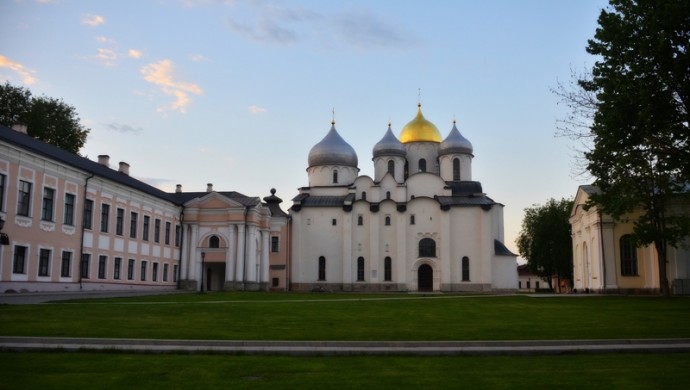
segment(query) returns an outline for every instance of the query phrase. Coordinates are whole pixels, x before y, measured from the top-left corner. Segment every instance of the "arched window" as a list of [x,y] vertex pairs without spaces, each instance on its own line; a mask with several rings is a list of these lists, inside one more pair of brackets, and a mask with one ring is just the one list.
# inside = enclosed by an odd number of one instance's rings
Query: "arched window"
[[362,215],[358,215],[357,221],[357,225],[362,226],[363,224],[363,217]]
[[419,163],[418,164],[419,168],[419,172],[426,172],[427,168],[426,164],[426,160],[422,158],[423,159],[419,159]]
[[415,225],[415,215],[413,214],[411,215],[410,216],[410,225]]
[[637,256],[635,243],[630,235],[625,235],[620,238],[620,249],[621,271],[621,276],[638,276],[637,263]]
[[359,257],[357,260],[357,281],[364,281],[364,259],[363,257]]
[[390,199],[391,198],[391,194],[390,191],[387,191],[386,194],[386,199]]
[[458,158],[454,158],[456,159],[453,159],[453,180],[455,181],[459,181],[460,179],[460,161]]
[[462,281],[470,281],[470,267],[469,258],[465,256],[465,257],[462,258],[461,269],[462,267]]
[[364,200],[368,199],[367,198],[367,196],[366,192],[363,191],[361,195],[361,199]]
[[392,175],[394,175],[395,169],[395,164],[393,160],[388,160],[387,167],[387,171]]
[[209,248],[219,248],[220,246],[220,241],[218,237],[214,235],[209,238]]
[[419,241],[419,257],[436,257],[436,244],[434,240],[430,238],[425,238]]
[[391,220],[390,216],[385,216],[384,224],[387,226],[390,226],[391,224]]
[[325,257],[321,256],[320,258],[319,256],[318,267],[318,280],[323,281],[327,280],[326,279],[326,261]]
[[333,182],[334,184],[338,183],[338,172],[337,170],[333,170]]
[[392,261],[390,257],[385,257],[384,262],[384,281],[391,281],[392,279]]

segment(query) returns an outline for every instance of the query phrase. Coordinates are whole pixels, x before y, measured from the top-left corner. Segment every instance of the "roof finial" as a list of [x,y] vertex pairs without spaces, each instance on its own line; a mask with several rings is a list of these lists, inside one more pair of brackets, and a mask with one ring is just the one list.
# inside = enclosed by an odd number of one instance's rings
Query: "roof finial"
[[391,116],[389,116],[388,126],[390,130],[392,124],[391,121],[392,123],[391,118]]
[[331,122],[333,126],[335,123],[335,109],[333,106],[332,113],[332,122]]
[[457,124],[456,123],[456,115],[454,112],[453,117],[453,125]]
[[418,88],[418,107],[421,107],[421,88]]

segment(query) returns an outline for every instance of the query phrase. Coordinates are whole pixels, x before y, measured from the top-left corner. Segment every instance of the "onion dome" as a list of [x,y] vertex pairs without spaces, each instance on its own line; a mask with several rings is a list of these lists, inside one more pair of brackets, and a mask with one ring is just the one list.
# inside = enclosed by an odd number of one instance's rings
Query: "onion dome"
[[308,161],[309,167],[325,165],[334,165],[349,166],[357,168],[358,163],[358,159],[354,150],[338,133],[335,128],[335,122],[332,122],[332,127],[325,137],[310,150],[308,157]]
[[453,127],[450,133],[446,138],[441,144],[439,148],[439,155],[452,154],[473,154],[473,147],[469,140],[462,136],[456,126],[456,122],[453,120]]
[[433,142],[440,143],[442,139],[439,131],[434,124],[424,118],[421,111],[421,104],[418,104],[418,112],[415,118],[407,124],[404,127],[400,134],[400,140],[403,144],[413,142]]
[[390,122],[388,128],[385,134],[381,140],[374,146],[373,151],[373,156],[374,158],[382,156],[399,156],[406,157],[406,150],[404,146],[397,138],[392,132]]

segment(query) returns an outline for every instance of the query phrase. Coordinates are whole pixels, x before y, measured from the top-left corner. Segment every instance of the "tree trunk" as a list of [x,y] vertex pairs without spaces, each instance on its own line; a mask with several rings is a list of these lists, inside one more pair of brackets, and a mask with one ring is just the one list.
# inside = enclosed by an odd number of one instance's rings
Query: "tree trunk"
[[655,248],[657,252],[658,262],[659,280],[660,294],[668,298],[671,294],[667,277],[667,244],[665,240],[655,240]]

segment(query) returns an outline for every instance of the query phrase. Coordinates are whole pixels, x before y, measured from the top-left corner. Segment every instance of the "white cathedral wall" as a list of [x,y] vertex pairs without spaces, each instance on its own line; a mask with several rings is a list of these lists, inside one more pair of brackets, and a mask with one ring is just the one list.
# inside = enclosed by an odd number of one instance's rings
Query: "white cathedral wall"
[[472,170],[471,166],[472,162],[472,155],[464,154],[448,154],[439,157],[440,171],[441,177],[446,181],[453,181],[453,160],[457,157],[460,161],[460,181],[472,181]]
[[[307,169],[310,187],[319,186],[334,186],[351,185],[357,177],[359,169],[354,167],[330,165],[323,165],[321,166],[314,166]],[[337,183],[334,183],[333,177],[336,170],[337,170]]]
[[433,173],[437,175],[439,174],[439,168],[437,160],[438,154],[439,143],[431,142],[412,142],[405,144],[405,146],[407,153],[406,157],[408,164],[408,172],[410,176],[419,172],[419,159],[425,158],[427,167],[426,172]]
[[378,157],[374,159],[375,176],[375,180],[378,182],[382,180],[385,175],[388,171],[388,161],[393,160],[395,165],[394,174],[393,176],[396,182],[401,183],[404,181],[404,172],[405,158],[401,156],[388,156],[384,157]]

